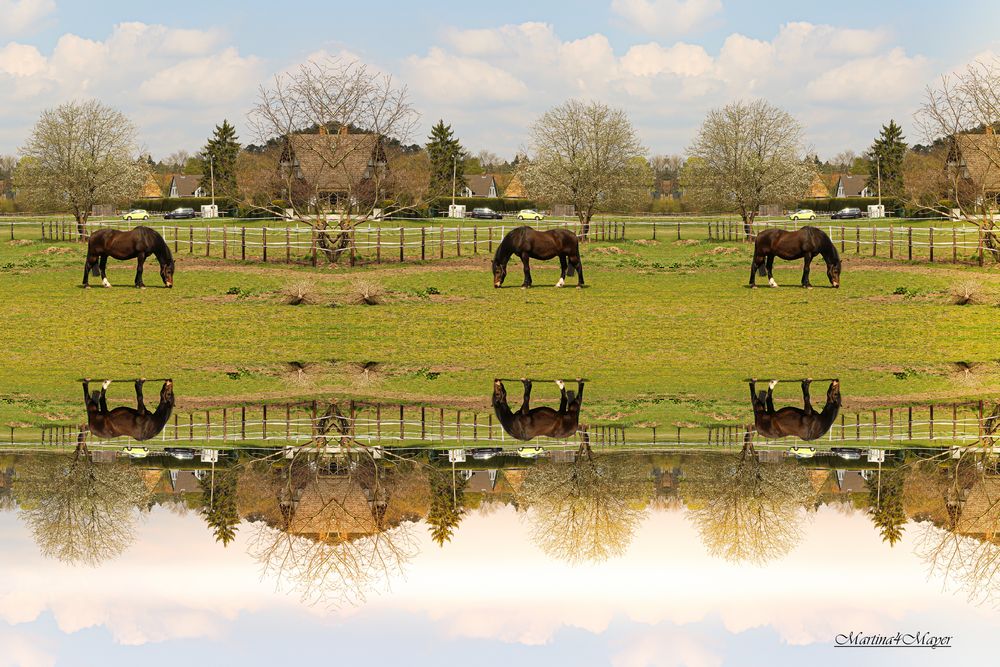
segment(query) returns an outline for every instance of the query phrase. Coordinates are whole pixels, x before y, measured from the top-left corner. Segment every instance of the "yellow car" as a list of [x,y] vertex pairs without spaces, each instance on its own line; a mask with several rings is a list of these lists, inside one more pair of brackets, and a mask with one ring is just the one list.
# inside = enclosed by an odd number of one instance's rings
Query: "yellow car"
[[795,211],[789,215],[789,219],[793,221],[804,220],[816,220],[816,215],[814,211],[809,209],[801,209],[796,211]]
[[789,454],[798,458],[811,458],[815,456],[816,452],[815,448],[809,447],[791,447],[788,452]]
[[146,458],[149,454],[149,449],[145,447],[123,447],[122,453],[132,458]]
[[535,446],[526,446],[518,449],[518,455],[522,458],[536,458],[544,454],[543,448]]
[[147,211],[143,209],[135,209],[127,212],[122,216],[123,220],[129,221],[136,220],[149,220],[149,215]]
[[535,220],[539,221],[544,219],[544,216],[535,210],[529,209],[523,209],[518,212],[517,217],[518,220]]

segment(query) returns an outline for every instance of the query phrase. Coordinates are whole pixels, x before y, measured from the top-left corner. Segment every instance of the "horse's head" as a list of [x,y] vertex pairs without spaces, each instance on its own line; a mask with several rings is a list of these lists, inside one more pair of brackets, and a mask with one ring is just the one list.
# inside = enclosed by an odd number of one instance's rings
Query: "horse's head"
[[167,379],[164,383],[161,389],[160,396],[160,402],[162,403],[173,404],[175,399],[173,389],[173,385],[172,380]]
[[493,400],[494,407],[498,404],[507,404],[507,393],[502,381],[498,379],[494,379]]
[[831,284],[835,288],[839,288],[840,284],[841,262],[839,258],[837,260],[827,265],[827,274]]
[[827,392],[827,403],[831,403],[839,406],[841,402],[841,397],[839,380],[832,380]]
[[492,263],[492,270],[494,278],[494,287],[499,288],[501,287],[505,279],[507,272],[507,267],[505,263],[500,263],[494,259]]
[[173,284],[173,278],[175,263],[173,259],[161,264],[160,269],[160,274],[164,284],[168,288],[172,288]]

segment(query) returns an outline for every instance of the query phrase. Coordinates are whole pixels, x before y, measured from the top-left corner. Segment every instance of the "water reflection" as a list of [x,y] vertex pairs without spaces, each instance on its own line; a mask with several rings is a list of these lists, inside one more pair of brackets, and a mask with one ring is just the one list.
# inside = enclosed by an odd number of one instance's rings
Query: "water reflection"
[[560,380],[554,381],[560,392],[560,403],[558,411],[548,407],[529,408],[530,396],[533,384],[531,380],[522,379],[523,392],[522,403],[516,412],[512,411],[507,400],[507,392],[502,380],[496,378],[494,385],[492,403],[496,416],[505,432],[518,439],[528,441],[540,436],[564,439],[575,435],[580,428],[579,423],[580,411],[583,399],[584,381],[578,380],[577,392],[567,392],[564,381]]
[[773,391],[779,380],[771,380],[766,391],[756,391],[756,380],[749,381],[755,428],[764,437],[773,439],[794,436],[807,441],[816,439],[826,434],[836,420],[841,404],[840,384],[838,380],[831,381],[826,396],[826,403],[821,412],[816,412],[812,407],[809,390],[812,379],[802,379],[801,384],[804,408],[786,407],[776,410],[773,401]]
[[145,380],[139,379],[134,381],[137,407],[135,409],[123,406],[108,410],[106,394],[112,380],[104,381],[100,390],[90,391],[88,381],[82,382],[87,415],[88,427],[91,433],[102,439],[108,439],[127,436],[139,441],[151,439],[161,432],[169,419],[175,403],[172,381],[168,379],[163,383],[159,397],[159,403],[154,411],[150,412],[145,405],[142,391]]

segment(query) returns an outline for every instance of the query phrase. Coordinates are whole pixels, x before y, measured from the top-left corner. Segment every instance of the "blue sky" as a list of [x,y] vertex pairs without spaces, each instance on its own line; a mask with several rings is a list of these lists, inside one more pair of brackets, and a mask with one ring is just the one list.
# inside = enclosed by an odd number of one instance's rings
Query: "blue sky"
[[788,109],[805,124],[807,141],[821,156],[865,148],[883,122],[896,117],[914,142],[921,139],[910,121],[926,86],[942,73],[1000,51],[995,30],[1000,9],[985,1],[962,2],[959,10],[942,9],[941,2],[739,2],[720,0],[605,0],[568,3],[515,0],[503,3],[433,2],[189,2],[0,0],[0,130],[0,153],[16,152],[41,109],[72,98],[96,97],[121,108],[138,123],[142,142],[156,158],[178,149],[196,150],[223,116],[235,121],[245,141],[253,141],[244,121],[258,85],[308,59],[333,55],[359,58],[406,84],[422,120],[411,140],[421,142],[438,117],[452,124],[469,150],[488,149],[507,157],[527,145],[527,129],[540,112],[571,97],[600,99],[627,109],[650,152],[684,152],[706,110],[737,98],[764,97]]

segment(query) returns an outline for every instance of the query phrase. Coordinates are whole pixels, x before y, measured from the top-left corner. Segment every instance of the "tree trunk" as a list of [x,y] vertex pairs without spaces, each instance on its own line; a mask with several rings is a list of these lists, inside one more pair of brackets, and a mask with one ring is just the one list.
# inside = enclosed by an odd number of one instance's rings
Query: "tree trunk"
[[335,263],[339,260],[343,250],[349,246],[350,236],[350,224],[345,229],[344,222],[339,223],[337,227],[331,229],[326,220],[321,220],[316,223],[315,227],[317,238],[317,246],[324,255],[329,263]]
[[580,238],[585,240],[589,239],[589,234],[590,222],[592,215],[591,213],[581,211],[577,214],[581,224],[581,229]]
[[745,238],[746,241],[752,241],[754,237],[752,225],[756,216],[756,211],[742,211],[741,216],[744,224]]
[[78,229],[78,240],[82,241],[86,241],[87,237],[86,230],[86,224],[89,217],[89,212],[77,210],[74,214]]

